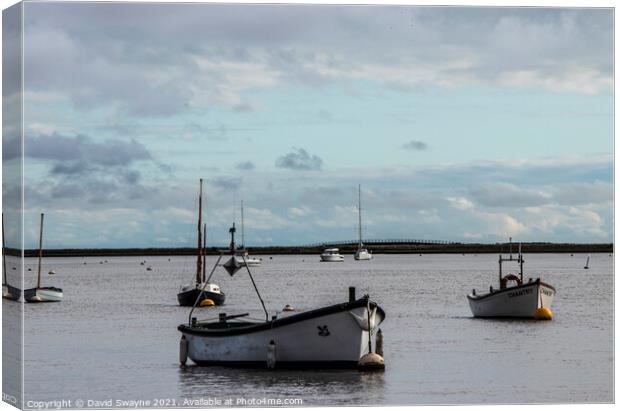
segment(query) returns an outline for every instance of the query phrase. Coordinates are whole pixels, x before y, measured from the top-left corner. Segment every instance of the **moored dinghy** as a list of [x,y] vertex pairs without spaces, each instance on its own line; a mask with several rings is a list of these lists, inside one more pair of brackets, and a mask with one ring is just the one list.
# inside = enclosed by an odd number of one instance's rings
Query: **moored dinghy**
[[[551,319],[552,314],[550,308],[556,292],[554,287],[538,279],[532,281],[531,277],[527,283],[523,281],[523,257],[520,244],[518,258],[514,258],[510,252],[510,258],[499,257],[499,279],[500,285],[499,289],[490,288],[490,293],[479,294],[474,290],[468,297],[470,308],[474,317],[507,317]],[[503,277],[502,268],[503,262],[515,262],[519,264],[519,275],[509,274]],[[516,285],[507,286],[511,282]]]
[[41,271],[42,249],[43,225],[44,219],[44,215],[42,212],[40,223],[39,253],[38,260],[38,268],[37,287],[24,290],[24,300],[30,303],[49,302],[58,302],[62,300],[63,296],[63,290],[56,287],[41,287]]
[[[371,339],[378,327],[385,317],[384,311],[367,295],[357,300],[352,292],[347,302],[300,313],[269,317],[248,265],[245,266],[262,306],[265,316],[265,321],[245,319],[249,314],[228,315],[221,313],[217,319],[200,321],[193,317],[193,308],[190,313],[188,323],[179,325],[178,329],[182,334],[180,349],[180,360],[184,365],[188,358],[198,365],[216,365],[276,368],[358,368],[358,362],[370,349]],[[231,275],[241,268],[235,257],[234,224],[230,231],[232,236],[231,247],[225,252],[231,254],[231,259],[222,265]]]

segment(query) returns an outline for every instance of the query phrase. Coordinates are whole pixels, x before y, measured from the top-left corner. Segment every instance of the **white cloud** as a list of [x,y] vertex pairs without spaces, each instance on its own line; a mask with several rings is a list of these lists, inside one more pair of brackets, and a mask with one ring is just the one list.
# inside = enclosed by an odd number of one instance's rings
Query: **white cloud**
[[474,207],[473,203],[469,200],[463,197],[447,197],[446,199],[454,208],[462,210],[470,210]]

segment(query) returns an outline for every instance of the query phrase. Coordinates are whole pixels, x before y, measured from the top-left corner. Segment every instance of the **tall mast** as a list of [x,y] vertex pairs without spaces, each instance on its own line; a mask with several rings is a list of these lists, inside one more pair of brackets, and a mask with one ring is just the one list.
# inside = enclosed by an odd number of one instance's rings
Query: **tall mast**
[[202,246],[201,242],[202,238],[201,232],[202,218],[202,184],[203,180],[200,178],[199,202],[198,211],[198,232],[197,261],[196,284],[201,284],[202,266]]
[[241,238],[241,248],[243,249],[245,248],[244,233],[244,213],[243,200],[241,200],[241,221],[242,225]]
[[4,225],[3,212],[2,215],[2,248],[3,268],[3,284],[7,284],[7,274],[6,268],[5,247],[5,236]]
[[205,281],[206,275],[206,223],[204,223],[203,226],[203,251],[202,270],[202,274],[201,283]]
[[39,250],[38,263],[38,271],[37,288],[40,288],[41,284],[41,272],[42,250],[42,243],[43,229],[44,215],[45,214],[41,213],[40,226]]
[[362,242],[362,235],[361,204],[361,184],[359,184],[358,187],[358,222],[359,242],[358,249],[361,249],[363,245]]

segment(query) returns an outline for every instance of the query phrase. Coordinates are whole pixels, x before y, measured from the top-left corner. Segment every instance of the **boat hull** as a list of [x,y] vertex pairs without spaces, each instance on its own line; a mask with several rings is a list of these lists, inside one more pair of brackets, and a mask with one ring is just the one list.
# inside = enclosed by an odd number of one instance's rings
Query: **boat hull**
[[370,260],[373,258],[372,254],[366,251],[357,251],[354,257],[355,260]]
[[556,292],[553,287],[539,280],[533,282],[506,288],[482,295],[475,295],[471,294],[467,296],[472,313],[474,317],[489,318],[513,317],[514,318],[534,318],[536,310],[543,307],[550,308]]
[[53,302],[60,302],[63,298],[63,293],[62,289],[54,287],[41,287],[37,288],[28,289],[24,290],[24,300],[30,303]]
[[3,293],[2,298],[15,301],[19,300],[21,294],[21,290],[19,288],[11,286],[7,284],[3,284]]
[[223,305],[225,301],[225,293],[216,293],[209,291],[201,291],[198,287],[190,290],[178,293],[177,295],[178,301],[180,306],[186,306],[193,307],[200,295],[200,299],[197,305],[200,305],[201,302],[206,299],[210,299],[217,305]]
[[[366,302],[359,300],[352,303],[347,303],[294,315],[267,322],[227,328],[224,324],[220,330],[201,330],[199,326],[180,325],[179,329],[187,343],[187,355],[195,364],[203,366],[218,365],[248,367],[267,367],[270,355],[274,356],[276,368],[352,368],[357,366],[359,358],[368,352],[368,343],[369,337]],[[385,317],[383,310],[371,302],[371,330],[378,326]],[[271,351],[270,342],[275,344],[275,350]]]
[[320,257],[322,262],[343,262],[344,260],[344,256],[340,255],[321,255],[321,257]]

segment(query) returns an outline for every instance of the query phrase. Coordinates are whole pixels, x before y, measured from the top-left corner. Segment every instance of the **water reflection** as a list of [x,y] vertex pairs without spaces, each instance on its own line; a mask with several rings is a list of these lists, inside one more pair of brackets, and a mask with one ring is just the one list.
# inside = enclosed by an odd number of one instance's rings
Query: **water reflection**
[[317,404],[341,404],[361,401],[366,404],[378,404],[384,401],[384,372],[360,372],[356,370],[277,370],[216,367],[184,366],[179,368],[178,377],[179,390],[186,398],[193,398],[224,395],[217,392],[224,392],[227,398],[243,397],[292,398],[300,398],[304,400],[304,405]]

